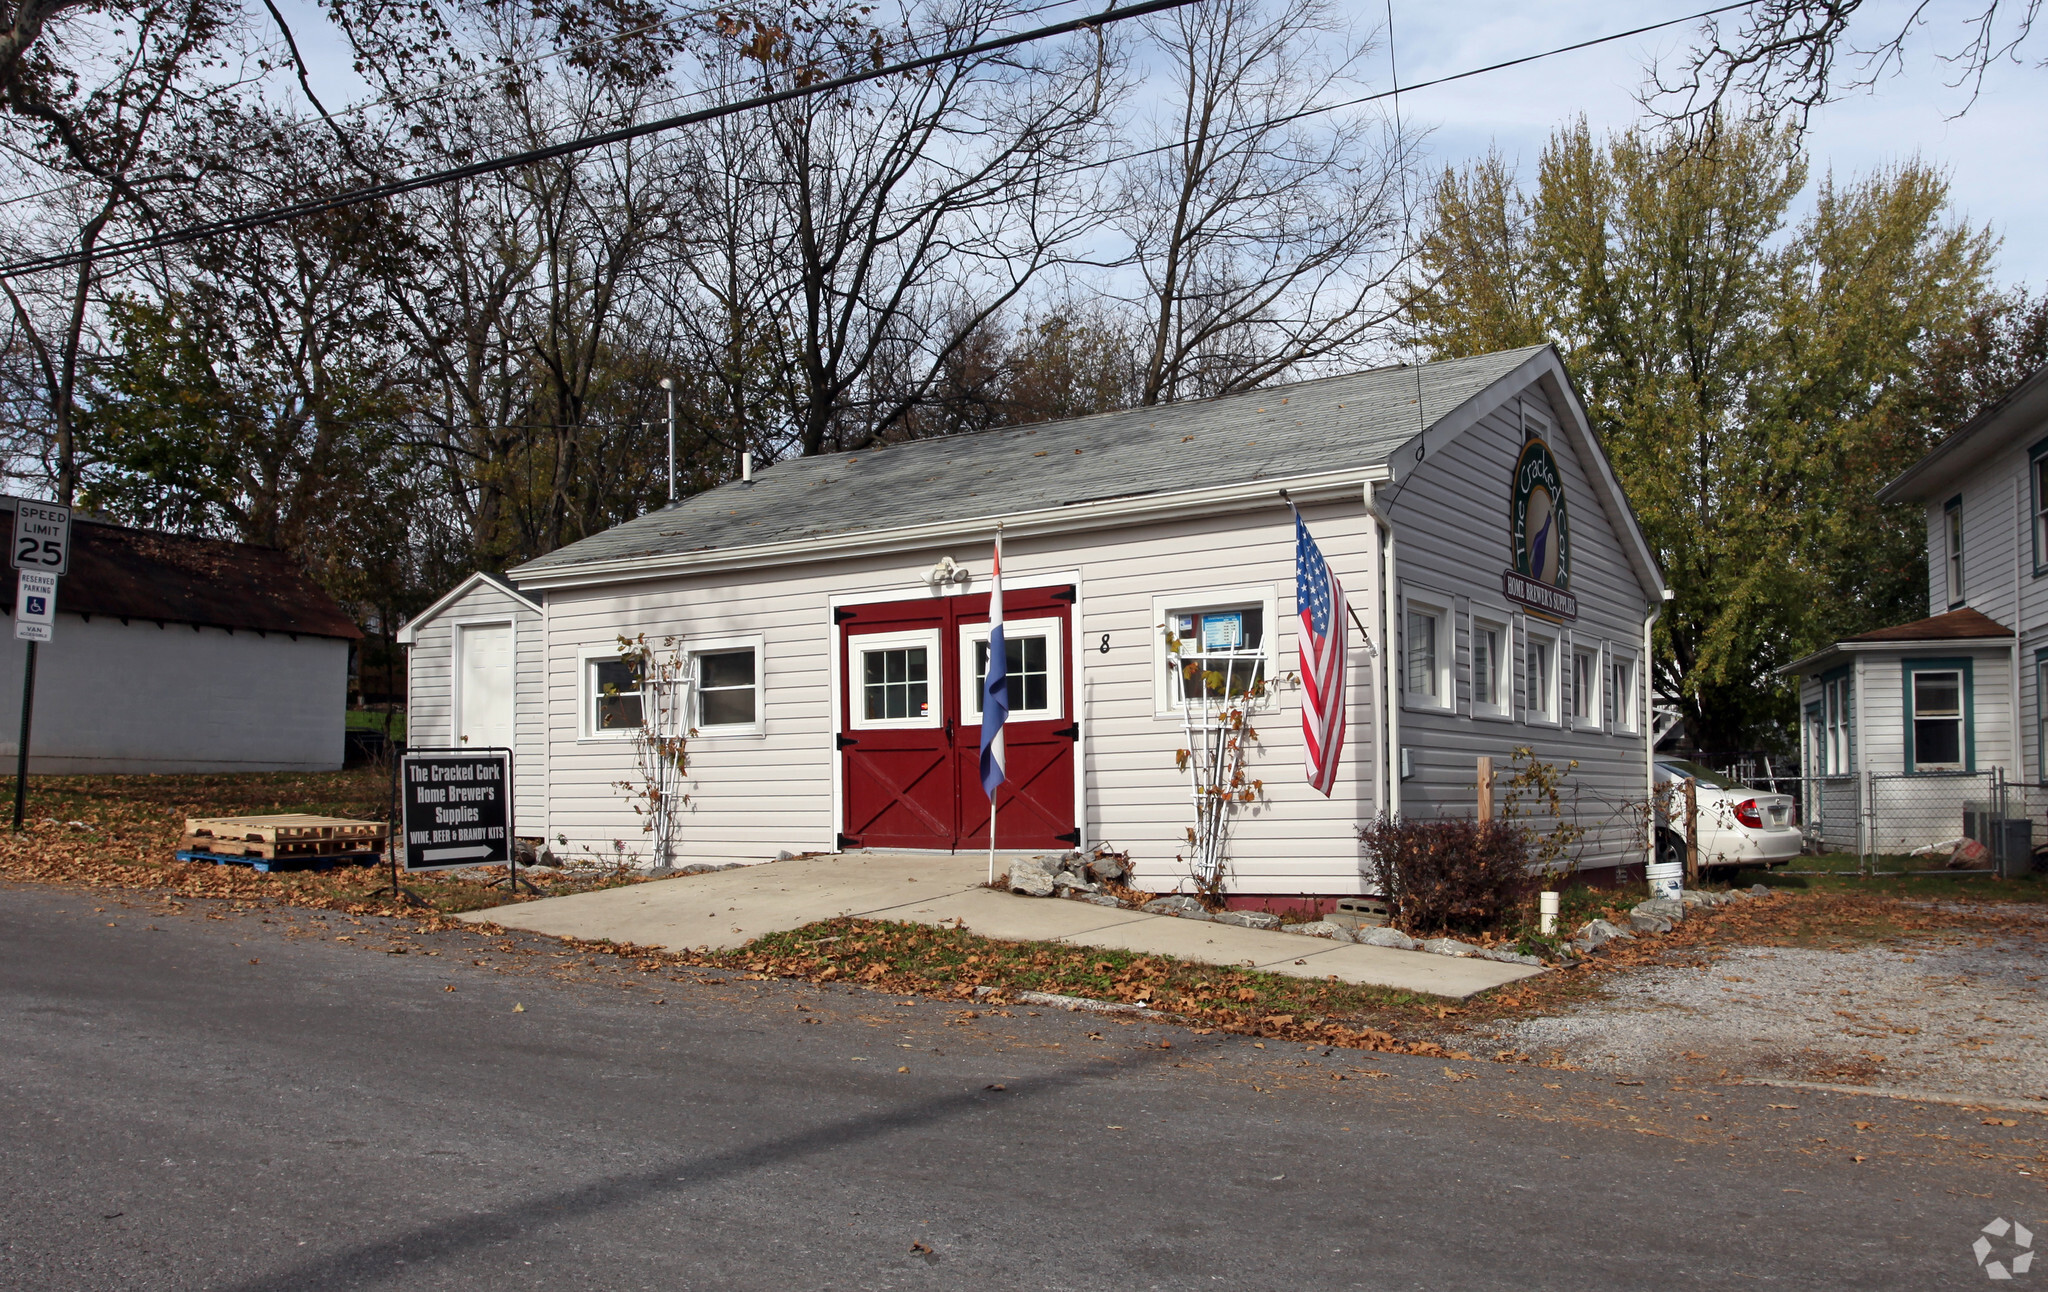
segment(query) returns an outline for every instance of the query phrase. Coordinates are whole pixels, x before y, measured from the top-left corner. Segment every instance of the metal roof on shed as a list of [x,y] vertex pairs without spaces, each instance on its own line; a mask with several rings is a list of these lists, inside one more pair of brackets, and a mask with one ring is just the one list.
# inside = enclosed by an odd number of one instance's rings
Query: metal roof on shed
[[731,482],[549,553],[510,572],[515,579],[593,564],[892,530],[915,525],[982,520],[1067,506],[1379,465],[1425,427],[1449,414],[1544,348],[1532,347],[1421,366],[1422,415],[1416,414],[1417,368],[1402,366],[1261,389],[1234,395],[784,461],[757,472],[752,483]]

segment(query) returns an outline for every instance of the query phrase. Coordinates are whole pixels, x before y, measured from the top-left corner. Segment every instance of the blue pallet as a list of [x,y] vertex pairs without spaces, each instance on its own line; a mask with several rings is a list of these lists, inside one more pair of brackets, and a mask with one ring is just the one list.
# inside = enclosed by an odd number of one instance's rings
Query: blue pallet
[[357,853],[337,856],[317,857],[297,857],[275,860],[247,857],[228,856],[200,850],[178,850],[174,855],[177,860],[187,862],[208,862],[221,865],[245,865],[259,873],[269,873],[274,870],[307,868],[324,871],[338,865],[354,865],[382,861],[381,855],[374,853]]

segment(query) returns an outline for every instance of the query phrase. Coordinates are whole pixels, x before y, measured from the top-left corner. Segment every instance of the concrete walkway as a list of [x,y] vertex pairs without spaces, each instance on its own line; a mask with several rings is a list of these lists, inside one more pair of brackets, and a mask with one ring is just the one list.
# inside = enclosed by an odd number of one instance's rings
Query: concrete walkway
[[795,859],[483,910],[462,918],[558,936],[610,940],[675,949],[733,949],[761,936],[840,916],[937,924],[959,922],[973,933],[1000,940],[1056,942],[1170,956],[1202,963],[1242,966],[1304,978],[1325,978],[1460,999],[1541,972],[1525,966],[1376,947],[1104,907],[1071,900],[1021,897],[986,889],[986,856],[855,853]]

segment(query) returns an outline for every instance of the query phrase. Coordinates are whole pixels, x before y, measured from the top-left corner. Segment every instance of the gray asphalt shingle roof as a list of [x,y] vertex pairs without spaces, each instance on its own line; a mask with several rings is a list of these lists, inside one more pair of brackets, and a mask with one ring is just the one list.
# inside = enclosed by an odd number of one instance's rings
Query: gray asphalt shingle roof
[[[990,519],[1085,502],[1191,490],[1375,465],[1418,432],[1415,368],[1392,367],[1215,398],[785,461],[757,472],[751,485],[733,481],[562,548],[511,571],[515,578],[588,564],[777,543],[942,522]],[[1424,419],[1432,425],[1540,350],[1540,346],[1424,365],[1421,371]]]

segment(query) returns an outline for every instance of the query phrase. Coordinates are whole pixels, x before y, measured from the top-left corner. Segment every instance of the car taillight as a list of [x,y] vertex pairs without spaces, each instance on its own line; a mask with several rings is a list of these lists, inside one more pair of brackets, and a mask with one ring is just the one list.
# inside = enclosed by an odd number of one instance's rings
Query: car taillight
[[1763,822],[1756,799],[1748,799],[1736,806],[1734,810],[1734,817],[1740,825],[1751,828],[1762,828]]

